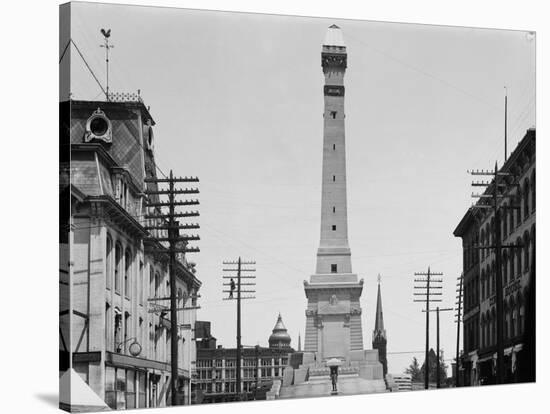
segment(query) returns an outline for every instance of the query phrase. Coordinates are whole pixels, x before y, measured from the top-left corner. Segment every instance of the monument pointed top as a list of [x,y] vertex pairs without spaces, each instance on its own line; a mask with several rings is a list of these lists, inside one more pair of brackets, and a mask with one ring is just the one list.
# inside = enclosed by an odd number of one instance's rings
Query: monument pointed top
[[384,331],[383,311],[382,310],[381,290],[380,285],[380,274],[379,277],[378,289],[377,298],[376,312],[375,323],[375,327],[374,329],[375,333],[380,331]]
[[333,46],[344,47],[346,46],[344,42],[342,31],[338,25],[334,24],[327,29],[325,38],[323,44],[325,46]]

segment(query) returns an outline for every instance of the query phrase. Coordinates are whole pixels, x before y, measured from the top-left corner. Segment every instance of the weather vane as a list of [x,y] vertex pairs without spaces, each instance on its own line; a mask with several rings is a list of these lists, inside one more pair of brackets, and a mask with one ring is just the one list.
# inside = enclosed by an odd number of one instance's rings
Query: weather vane
[[102,28],[100,31],[104,37],[104,44],[100,45],[100,47],[104,47],[106,50],[106,100],[108,101],[110,100],[109,95],[109,50],[114,47],[114,45],[110,45],[109,42],[109,38],[111,34],[111,29],[106,30]]
[[381,280],[381,276],[379,272],[377,279],[379,284],[380,284]]

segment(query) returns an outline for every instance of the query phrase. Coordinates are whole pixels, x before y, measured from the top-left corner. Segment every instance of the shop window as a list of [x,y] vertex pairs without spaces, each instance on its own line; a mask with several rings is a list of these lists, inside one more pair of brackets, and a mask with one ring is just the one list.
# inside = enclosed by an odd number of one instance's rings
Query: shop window
[[138,388],[139,392],[138,399],[138,408],[145,408],[146,406],[146,373],[144,372],[138,372],[138,379],[139,383]]
[[126,388],[125,397],[126,409],[131,409],[136,408],[136,382],[135,380],[136,372],[132,370],[126,370]]
[[112,409],[117,409],[116,398],[116,390],[115,385],[116,383],[115,378],[116,372],[115,368],[110,366],[105,366],[105,403]]

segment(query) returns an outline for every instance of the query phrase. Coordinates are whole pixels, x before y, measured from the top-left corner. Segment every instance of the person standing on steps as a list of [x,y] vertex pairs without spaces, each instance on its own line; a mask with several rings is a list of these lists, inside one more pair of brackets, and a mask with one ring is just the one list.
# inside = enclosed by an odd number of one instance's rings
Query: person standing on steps
[[330,376],[332,384],[332,390],[333,392],[337,392],[337,386],[338,370],[338,366],[331,366],[330,369]]

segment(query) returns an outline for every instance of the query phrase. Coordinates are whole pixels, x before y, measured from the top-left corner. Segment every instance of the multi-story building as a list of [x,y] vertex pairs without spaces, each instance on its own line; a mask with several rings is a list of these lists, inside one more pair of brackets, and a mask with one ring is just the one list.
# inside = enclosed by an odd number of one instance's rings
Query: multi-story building
[[[145,206],[146,189],[157,185],[145,182],[145,178],[156,178],[153,127],[155,123],[139,95],[126,95],[103,101],[69,101],[61,103],[61,150],[65,151],[60,172],[61,224],[66,231],[61,231],[60,316],[60,375],[71,366],[110,408],[119,409],[163,406],[171,403],[170,388],[171,335],[178,335],[178,398],[181,403],[190,403],[190,378],[196,353],[192,332],[196,317],[194,310],[178,311],[179,332],[171,332],[167,301],[159,300],[170,295],[168,254],[163,252],[164,246],[157,242],[153,253],[145,226],[154,224],[144,218],[150,208]],[[194,305],[201,284],[195,275],[195,266],[180,255],[176,267],[179,307]]]
[[[209,323],[198,321],[194,328],[197,336],[197,351],[196,370],[194,378],[195,403],[203,403],[229,401],[239,398],[236,394],[236,348],[225,348],[216,345],[216,339],[210,335]],[[242,391],[246,399],[265,399],[265,391],[269,389],[274,379],[282,379],[284,370],[289,364],[289,355],[295,352],[290,346],[291,339],[279,314],[276,324],[268,341],[270,347],[252,346],[243,346],[241,354],[241,367]]]
[[[535,152],[536,130],[530,128],[499,171],[512,174],[503,178],[503,193],[498,206],[501,213],[500,230],[503,246],[517,246],[502,249],[503,322],[505,383],[534,380],[534,368],[524,347],[533,342],[534,315],[531,311],[534,307],[532,287],[534,283],[536,185],[535,180]],[[496,380],[496,276],[495,249],[480,249],[474,248],[495,245],[495,220],[493,209],[473,207],[469,209],[455,230],[454,235],[463,239],[464,294],[464,351],[462,363],[465,385],[493,384]],[[493,190],[491,185],[487,190],[487,195]],[[526,329],[527,324],[532,324],[532,329]]]
[[469,209],[455,230],[454,235],[462,238],[463,248],[463,300],[462,309],[463,331],[463,348],[464,356],[461,366],[461,371],[456,374],[461,376],[461,384],[466,386],[475,384],[476,368],[475,363],[478,355],[480,331],[479,319],[480,299],[479,294],[480,272],[479,251],[475,248],[479,243],[479,219],[475,209]]

